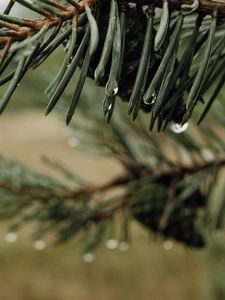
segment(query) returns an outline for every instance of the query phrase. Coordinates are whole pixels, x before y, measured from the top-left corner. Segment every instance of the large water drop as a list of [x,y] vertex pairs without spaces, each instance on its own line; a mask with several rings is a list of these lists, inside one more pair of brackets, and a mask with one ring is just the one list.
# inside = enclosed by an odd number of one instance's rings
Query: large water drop
[[183,125],[178,123],[172,124],[170,128],[174,133],[178,134],[182,133],[187,130],[189,126],[188,122],[184,123]]

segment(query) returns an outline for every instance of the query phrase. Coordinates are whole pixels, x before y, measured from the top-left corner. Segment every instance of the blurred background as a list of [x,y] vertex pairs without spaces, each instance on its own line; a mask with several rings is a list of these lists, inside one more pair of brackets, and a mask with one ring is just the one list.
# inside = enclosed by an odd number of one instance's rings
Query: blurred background
[[[17,235],[5,235],[8,223],[0,225],[0,300],[106,300],[134,300],[138,299],[197,300],[220,300],[225,299],[223,275],[225,271],[225,250],[224,237],[215,234],[214,243],[204,250],[192,250],[170,240],[164,241],[150,237],[147,231],[136,223],[132,225],[132,239],[128,249],[118,249],[110,250],[103,244],[92,257],[82,258],[75,241],[65,245],[56,247],[47,243],[37,244],[30,239],[30,227],[26,228]],[[39,159],[43,155],[50,157],[93,183],[101,183],[121,173],[121,166],[112,160],[92,155],[88,155],[78,150],[80,141],[65,125],[64,120],[55,112],[46,118],[44,114],[48,98],[43,94],[43,87],[46,87],[49,80],[59,67],[62,54],[56,53],[36,72],[30,71],[18,89],[8,107],[0,119],[0,154],[16,160],[44,174],[58,176]],[[89,80],[84,91],[82,101],[89,97],[100,99],[99,93]],[[4,8],[8,1],[0,0],[0,11]],[[4,90],[4,85],[0,90],[0,95]],[[17,7],[16,13],[21,14]]]

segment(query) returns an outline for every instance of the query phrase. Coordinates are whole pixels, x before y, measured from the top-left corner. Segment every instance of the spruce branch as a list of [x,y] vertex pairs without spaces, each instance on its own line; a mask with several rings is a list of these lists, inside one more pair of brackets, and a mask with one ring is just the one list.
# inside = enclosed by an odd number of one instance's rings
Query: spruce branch
[[[206,228],[223,228],[225,200],[221,192],[216,215],[211,214],[209,205],[225,165],[225,142],[216,130],[225,125],[223,104],[216,100],[225,82],[224,72],[225,38],[225,2],[204,0],[196,1],[165,1],[131,1],[132,6],[125,0],[80,1],[26,0],[12,0],[0,18],[0,86],[9,83],[0,103],[0,113],[4,110],[17,87],[29,69],[37,69],[61,44],[65,51],[65,57],[59,71],[46,89],[46,94],[51,98],[46,111],[46,116],[57,105],[79,66],[81,71],[72,96],[66,119],[67,123],[71,121],[78,104],[82,107],[78,114],[85,119],[85,124],[71,123],[71,127],[76,134],[80,134],[88,149],[97,148],[100,154],[108,155],[119,162],[125,171],[122,175],[100,185],[92,185],[54,162],[49,163],[62,173],[70,182],[68,186],[63,183],[36,173],[16,163],[0,158],[0,218],[13,221],[13,230],[33,220],[39,226],[37,230],[39,235],[49,231],[55,234],[57,242],[65,242],[83,232],[89,236],[85,250],[92,250],[101,241],[104,230],[115,216],[124,212],[155,233],[180,241],[190,246],[201,247],[205,242],[204,235],[199,224]],[[108,122],[115,117],[107,129],[99,112],[98,102],[93,98],[90,102],[78,103],[87,76],[95,79],[96,83],[105,87],[105,95],[103,99],[103,112]],[[163,140],[169,140],[176,155],[176,160],[171,158],[159,137],[149,134],[143,114],[137,117],[141,109],[150,115],[150,130],[156,127],[159,132],[171,126]],[[12,17],[9,13],[15,1],[41,15],[36,19]],[[136,121],[134,127],[128,126],[122,109],[113,114],[115,107],[121,104],[115,100],[117,95],[129,103],[129,112]],[[199,124],[211,109],[211,119],[194,132],[189,131],[179,135],[175,134],[185,131],[188,125],[186,121],[197,113]],[[127,221],[123,214],[121,230],[126,241],[128,237]],[[94,232],[89,232],[89,223],[96,225]]]
[[[44,186],[26,181],[20,186],[12,181],[10,182],[4,182],[1,178],[0,187],[0,192],[4,198],[0,201],[1,210],[0,219],[8,219],[17,220],[15,224],[12,228],[16,227],[17,229],[26,222],[31,221],[39,222],[40,227],[49,222],[49,229],[58,235],[58,241],[63,242],[76,236],[79,231],[85,229],[86,224],[93,222],[97,226],[103,222],[107,222],[116,214],[126,209],[136,215],[139,210],[133,210],[133,205],[138,205],[137,200],[134,196],[139,190],[139,197],[143,187],[157,187],[158,184],[160,190],[172,184],[173,188],[172,193],[168,193],[168,204],[165,197],[163,201],[161,214],[155,217],[159,227],[151,229],[166,236],[171,236],[188,244],[194,246],[201,246],[194,243],[195,236],[193,236],[193,243],[178,236],[166,232],[170,223],[170,215],[172,210],[178,205],[183,207],[183,199],[180,204],[176,203],[178,195],[185,192],[181,190],[185,189],[190,190],[190,187],[182,187],[182,181],[191,176],[197,176],[203,172],[209,172],[218,171],[225,166],[225,160],[222,160],[190,167],[180,167],[175,170],[159,171],[155,172],[151,171],[134,170],[134,174],[126,174],[101,185],[81,187],[75,190],[68,189],[65,193],[65,187],[55,184],[55,186],[45,184]],[[197,211],[197,207],[202,207],[202,196],[199,195],[195,200],[194,196],[188,198],[184,201],[192,201],[190,210]],[[73,230],[66,226],[61,232],[61,228],[65,222],[69,224],[74,223],[74,217],[79,224],[78,228]],[[118,192],[112,197],[106,195],[119,187],[123,189]],[[27,171],[20,165],[20,175]],[[48,179],[39,177],[39,181],[43,182]],[[152,194],[153,198],[157,198],[157,194]],[[192,193],[198,190],[195,186]],[[145,205],[141,209],[144,212]],[[136,204],[132,204],[134,200]],[[170,179],[173,182],[169,183]],[[151,204],[148,199],[149,205]]]
[[[137,169],[133,168],[133,174],[129,172],[121,176],[119,176],[108,182],[103,184],[83,187],[75,190],[66,191],[52,191],[51,197],[60,199],[64,200],[71,199],[75,200],[81,196],[89,195],[95,198],[95,194],[99,194],[104,193],[117,188],[125,186],[130,183],[135,182],[142,179],[147,179],[151,180],[165,177],[177,178],[181,179],[188,175],[191,175],[202,171],[206,171],[214,169],[222,169],[225,165],[225,159],[220,160],[201,164],[197,164],[193,166],[189,167],[183,166],[176,167],[172,167],[168,170],[143,170],[143,168],[137,167]],[[0,189],[8,192],[16,194],[21,197],[28,196],[42,200],[48,199],[48,191],[41,191],[38,187],[26,185],[18,186],[16,185],[14,186],[6,182],[0,182]]]
[[[157,124],[158,131],[165,130],[171,121],[183,124],[192,117],[193,113],[204,99],[209,89],[216,83],[215,89],[199,117],[199,123],[203,120],[224,84],[223,75],[218,83],[221,74],[216,71],[224,60],[224,3],[206,0],[184,1],[131,1],[134,5],[130,6],[126,0],[108,0],[101,1],[89,0],[60,2],[49,0],[30,1],[24,0],[17,0],[21,5],[38,13],[42,17],[35,19],[13,17],[9,14],[14,2],[10,2],[4,14],[0,14],[0,33],[1,61],[0,65],[1,85],[12,81],[1,102],[1,113],[12,96],[17,86],[30,68],[34,69],[41,65],[60,45],[70,45],[65,57],[63,65],[45,92],[51,97],[46,114],[50,112],[58,102],[75,73],[76,68],[81,67],[81,74],[72,96],[66,119],[68,125],[71,120],[77,107],[86,77],[95,77],[96,83],[105,87],[105,96],[103,100],[103,111],[109,123],[114,110],[116,97],[118,95],[124,100],[129,102],[129,112],[135,120],[140,109],[151,114],[150,121],[150,131]],[[25,56],[25,63],[23,67],[5,75],[4,72],[21,56]],[[162,6],[162,12],[155,14],[155,9]],[[207,49],[201,59],[203,49]],[[98,28],[102,28],[99,36]],[[184,54],[180,60],[180,52]],[[185,43],[188,37],[190,43]]]

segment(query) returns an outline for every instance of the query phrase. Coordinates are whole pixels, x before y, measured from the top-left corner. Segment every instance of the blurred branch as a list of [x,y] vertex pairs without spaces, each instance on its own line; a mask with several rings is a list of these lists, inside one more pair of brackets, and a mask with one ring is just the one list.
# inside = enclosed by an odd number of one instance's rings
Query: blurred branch
[[[214,161],[208,163],[196,165],[191,167],[182,166],[178,166],[174,169],[170,167],[170,170],[164,171],[160,171],[160,168],[156,171],[145,169],[145,170],[141,167],[137,167],[133,174],[131,173],[120,176],[113,179],[106,183],[99,185],[83,187],[75,190],[71,190],[67,192],[61,191],[51,191],[50,197],[56,198],[64,200],[69,199],[75,199],[88,194],[94,198],[94,195],[107,192],[115,188],[126,186],[129,183],[135,182],[143,178],[147,178],[151,180],[166,177],[177,178],[181,179],[185,176],[202,171],[209,169],[219,169],[225,167],[225,159],[222,160]],[[13,193],[19,196],[28,196],[36,198],[41,200],[45,199],[49,197],[49,190],[41,190],[37,187],[28,185],[18,186],[4,182],[5,183],[0,182],[0,189]]]

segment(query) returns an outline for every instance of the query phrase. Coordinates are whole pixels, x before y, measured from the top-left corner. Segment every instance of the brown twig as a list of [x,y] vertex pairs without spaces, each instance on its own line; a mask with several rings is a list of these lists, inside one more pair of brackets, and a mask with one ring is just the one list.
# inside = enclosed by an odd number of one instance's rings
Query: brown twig
[[[77,201],[81,201],[88,195],[91,200],[98,199],[101,193],[108,192],[115,188],[121,187],[125,188],[128,183],[136,183],[139,179],[149,178],[149,181],[165,176],[170,176],[170,178],[175,178],[171,185],[169,193],[168,200],[161,218],[159,228],[162,232],[166,227],[170,213],[170,209],[173,203],[175,188],[177,180],[181,179],[185,176],[205,170],[208,168],[221,168],[225,166],[225,159],[190,167],[181,167],[176,170],[172,169],[167,171],[158,172],[146,171],[142,173],[138,171],[133,174],[126,174],[116,178],[105,184],[82,188],[70,191],[63,191],[62,188],[47,190],[37,186],[28,186],[30,185],[17,186],[12,183],[0,182],[0,190],[8,192],[23,197],[28,197],[28,199],[32,199],[35,204],[37,199],[44,203],[51,199],[56,199],[60,201],[72,200]],[[99,210],[94,216],[90,216],[91,220],[97,223],[103,220],[111,218],[115,212],[120,211],[129,205],[130,193],[128,190],[123,190],[126,191],[119,194],[119,195],[109,208],[105,207],[105,209]],[[139,177],[136,175],[139,174]]]
[[[46,27],[50,29],[54,27],[58,28],[60,26],[65,22],[69,20],[73,20],[77,19],[79,15],[85,12],[85,6],[89,6],[91,7],[96,4],[96,0],[83,0],[76,4],[76,7],[70,6],[66,6],[56,3],[52,1],[55,6],[61,10],[60,17],[53,16],[48,12],[44,13],[45,19],[30,19],[26,18],[20,19],[23,26],[18,25],[7,22],[0,20],[0,24],[5,27],[14,30],[14,34],[10,34],[11,40],[11,45],[15,42],[23,40],[27,38],[27,36],[32,36],[38,32],[41,28]],[[4,44],[8,42],[7,37],[4,39],[0,37],[0,45]],[[39,13],[43,15],[43,8]]]
[[[146,170],[146,168],[144,172],[137,171],[133,174],[126,174],[119,176],[108,182],[103,184],[99,185],[90,186],[74,190],[63,192],[60,188],[55,191],[51,191],[51,196],[56,197],[63,200],[70,199],[75,199],[87,194],[93,195],[106,192],[119,187],[124,186],[129,183],[138,181],[142,178],[148,178],[153,180],[162,177],[168,176],[172,178],[178,178],[180,179],[187,175],[189,175],[205,170],[209,168],[221,168],[225,166],[225,159],[211,162],[203,164],[196,165],[189,167],[182,166],[176,169],[171,168],[170,170],[164,171],[156,170],[158,171]],[[25,195],[34,195],[34,197],[42,199],[46,195],[46,191],[41,189],[40,187],[25,185],[21,187],[16,186],[4,182],[0,184],[0,189],[6,190],[18,194]]]
[[[45,20],[35,19],[23,19],[24,23],[24,26],[32,28],[29,35],[33,35],[39,31],[43,26],[47,26],[49,29],[58,26],[59,24],[75,18],[79,15],[85,12],[85,6],[93,7],[96,3],[96,0],[83,0],[79,2],[74,2],[74,6],[70,5],[66,6],[59,3],[51,0],[50,4],[60,10],[60,17],[54,16],[47,11],[40,9],[39,13],[45,16]],[[206,14],[209,13],[211,14],[216,8],[219,16],[225,17],[225,0],[214,0],[216,1],[208,0],[199,0],[200,4],[198,10]],[[192,3],[192,0],[169,0],[172,7],[176,8],[180,8],[181,4],[188,4]],[[137,3],[141,5],[148,4],[155,2],[157,6],[161,6],[162,1],[154,0],[132,0],[131,2]],[[19,31],[17,27],[15,36],[12,41],[13,42],[25,39],[24,30],[20,30]],[[102,0],[102,2],[110,2],[107,0]]]
[[163,232],[166,228],[168,223],[169,218],[171,209],[173,206],[173,201],[175,197],[176,193],[176,183],[178,178],[174,178],[171,183],[171,184],[169,188],[167,202],[164,208],[164,210],[161,217],[159,224],[159,231]]
[[0,54],[0,61],[3,61],[7,55],[12,43],[12,39],[13,38],[9,37],[6,43],[5,44],[5,45],[1,53]]
[[144,172],[140,172],[140,170],[136,170],[136,172],[132,174],[127,174],[118,177],[114,179],[107,183],[101,185],[82,188],[73,192],[66,193],[61,197],[64,199],[75,198],[84,194],[90,194],[101,193],[127,184],[138,180],[141,178],[150,177],[148,178],[156,179],[160,177],[164,177],[168,176],[172,178],[182,178],[186,175],[190,175],[207,169],[216,167],[220,168],[225,166],[225,159],[211,162],[208,163],[196,165],[190,167],[182,166],[176,169],[172,168],[166,171],[159,171],[161,170],[154,171],[145,169]]

